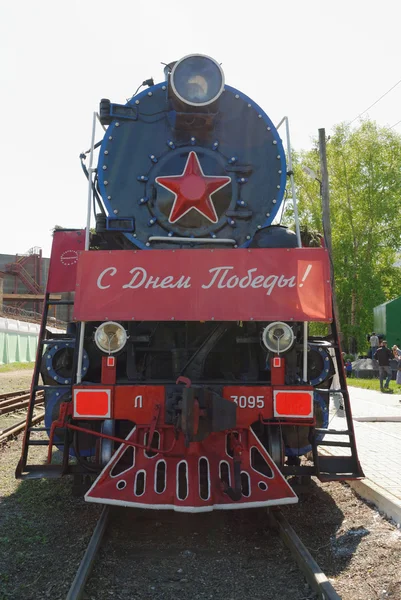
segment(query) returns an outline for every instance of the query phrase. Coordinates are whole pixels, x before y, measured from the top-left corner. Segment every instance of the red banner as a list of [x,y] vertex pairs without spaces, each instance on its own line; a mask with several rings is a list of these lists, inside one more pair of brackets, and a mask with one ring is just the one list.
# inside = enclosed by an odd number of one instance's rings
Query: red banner
[[76,288],[76,278],[79,253],[84,250],[85,244],[85,230],[61,230],[54,230],[47,286],[47,293],[64,292],[73,292]]
[[185,250],[117,251],[97,251],[83,252],[79,258],[74,318],[84,321],[125,320],[167,321],[171,320],[190,321],[269,321],[273,320],[298,321],[330,321],[332,317],[330,274],[327,250],[322,248],[299,248],[293,249]]

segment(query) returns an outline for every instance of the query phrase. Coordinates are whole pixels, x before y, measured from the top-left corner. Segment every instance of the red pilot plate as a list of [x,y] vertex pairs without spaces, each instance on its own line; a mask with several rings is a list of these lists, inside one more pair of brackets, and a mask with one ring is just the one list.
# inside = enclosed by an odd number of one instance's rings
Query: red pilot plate
[[111,418],[111,390],[107,389],[75,389],[73,397],[74,401],[73,417],[77,418],[81,417],[96,418]]
[[274,390],[273,394],[274,402],[274,417],[287,417],[309,418],[313,417],[313,392],[304,390],[300,391],[294,390]]

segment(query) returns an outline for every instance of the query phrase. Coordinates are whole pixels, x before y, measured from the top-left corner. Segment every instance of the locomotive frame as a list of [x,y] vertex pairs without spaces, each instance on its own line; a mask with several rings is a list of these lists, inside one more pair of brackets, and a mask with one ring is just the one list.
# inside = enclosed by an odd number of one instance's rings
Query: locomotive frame
[[[176,62],[167,80],[132,98],[124,107],[102,99],[99,115],[94,112],[88,170],[87,222],[85,230],[55,230],[43,316],[21,457],[16,473],[17,478],[55,477],[73,473],[77,485],[91,483],[84,499],[91,502],[192,512],[276,505],[298,501],[288,478],[317,476],[322,481],[363,477],[357,454],[349,397],[343,368],[339,337],[333,312],[328,249],[302,247],[298,218],[288,120],[285,116],[276,128],[254,101],[218,80],[217,62],[201,55],[192,55]],[[48,309],[51,304],[50,293],[75,291],[74,318],[66,333],[45,338]],[[296,230],[295,235],[272,225],[284,193],[287,176],[291,184]],[[29,447],[41,441],[31,438],[32,432],[45,429],[49,435],[47,465],[28,464]],[[184,74],[199,69],[188,81],[197,83],[185,108],[186,79],[178,82],[184,91],[175,97],[171,77],[181,69]],[[37,391],[45,390],[46,406],[45,428],[31,427]],[[340,394],[347,429],[329,429],[328,414]],[[244,142],[228,127],[232,114],[243,115],[252,133]],[[330,322],[330,333],[325,337],[308,335],[308,321]],[[93,168],[97,119],[106,131],[100,150],[98,168]],[[164,108],[162,120],[137,108],[144,99]],[[215,95],[203,101],[209,69],[213,70]],[[286,128],[288,168],[277,130],[284,122]],[[318,453],[323,446],[346,448],[343,457]],[[136,174],[144,163],[136,136],[144,144],[148,171]],[[141,164],[135,173],[127,157],[131,149]],[[159,153],[149,152],[148,126],[154,133],[152,141]],[[53,464],[55,444],[62,452],[62,464]],[[90,231],[92,205],[96,216],[96,234]],[[132,207],[132,190],[142,190],[136,205]],[[242,160],[230,151],[234,145],[245,154]],[[267,208],[260,199],[261,188],[269,198]]]

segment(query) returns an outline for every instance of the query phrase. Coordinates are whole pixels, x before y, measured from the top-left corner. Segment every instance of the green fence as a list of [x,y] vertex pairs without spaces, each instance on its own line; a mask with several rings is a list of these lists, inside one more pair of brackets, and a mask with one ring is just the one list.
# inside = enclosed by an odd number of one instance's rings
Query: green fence
[[40,328],[39,324],[32,323],[0,317],[0,365],[18,362],[31,362],[35,361],[39,330]]

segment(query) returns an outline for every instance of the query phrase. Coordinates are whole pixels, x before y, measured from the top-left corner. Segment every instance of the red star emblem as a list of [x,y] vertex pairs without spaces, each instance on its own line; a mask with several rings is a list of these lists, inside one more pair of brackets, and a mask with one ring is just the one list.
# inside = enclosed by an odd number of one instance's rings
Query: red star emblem
[[169,217],[169,222],[174,223],[180,219],[189,212],[194,209],[213,223],[218,223],[218,216],[211,198],[212,195],[231,181],[231,177],[225,176],[206,176],[203,172],[197,155],[193,150],[189,154],[183,173],[179,175],[160,177],[156,177],[156,182],[160,185],[173,193],[175,197]]

